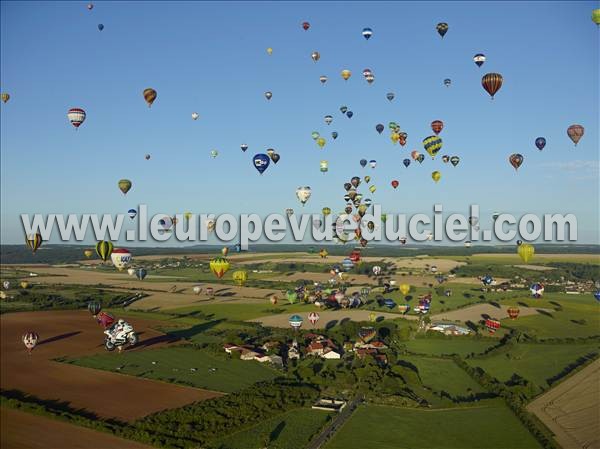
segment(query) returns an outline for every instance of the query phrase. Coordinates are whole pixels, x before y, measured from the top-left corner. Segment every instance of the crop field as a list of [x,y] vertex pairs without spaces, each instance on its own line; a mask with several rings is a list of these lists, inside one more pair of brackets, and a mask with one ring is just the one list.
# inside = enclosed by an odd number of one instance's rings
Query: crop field
[[426,354],[435,356],[457,354],[461,356],[465,356],[471,354],[479,354],[498,342],[491,339],[456,338],[448,339],[424,338],[418,338],[403,343],[409,351],[420,354]]
[[222,392],[231,392],[239,390],[260,381],[273,379],[281,374],[279,372],[255,361],[246,361],[213,357],[204,351],[188,347],[175,347],[160,349],[125,353],[116,359],[112,354],[101,354],[69,360],[73,364],[90,368],[182,384],[193,387]]
[[324,449],[361,449],[367,447],[382,449],[496,449],[502,448],[521,449],[536,449],[541,447],[511,412],[499,401],[490,405],[467,408],[428,411],[369,405],[360,407],[330,442],[326,445]]
[[325,411],[306,409],[297,409],[263,422],[249,429],[228,436],[218,441],[219,449],[254,449],[262,447],[273,447],[289,449],[300,449],[305,448],[312,436],[318,432],[330,419],[330,414]]

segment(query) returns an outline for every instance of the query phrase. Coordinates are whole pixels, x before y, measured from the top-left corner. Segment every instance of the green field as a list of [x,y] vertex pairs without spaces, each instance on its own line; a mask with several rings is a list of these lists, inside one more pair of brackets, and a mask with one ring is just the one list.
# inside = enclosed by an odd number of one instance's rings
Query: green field
[[456,337],[452,339],[419,338],[402,343],[406,346],[408,351],[421,354],[436,355],[434,356],[457,354],[461,356],[465,356],[472,353],[477,354],[481,353],[498,342],[490,340],[479,340],[470,338]]
[[251,428],[228,436],[218,441],[216,445],[219,449],[255,449],[265,447],[272,449],[301,449],[306,447],[312,436],[319,432],[329,419],[330,414],[324,411],[308,409],[296,409],[263,422]]
[[233,392],[249,386],[257,382],[272,379],[279,376],[279,372],[255,361],[247,361],[223,359],[212,356],[206,352],[189,347],[174,347],[170,348],[127,352],[120,354],[103,354],[68,360],[68,362],[81,366],[117,372],[130,375],[172,382],[210,390],[226,392]]
[[230,302],[214,303],[176,309],[171,310],[170,313],[183,314],[187,314],[200,311],[207,319],[214,320],[219,320],[223,319],[233,321],[242,321],[280,313],[285,314],[291,314],[311,311],[315,309],[313,305],[298,303],[291,305],[285,299],[281,299],[276,305],[272,305],[266,298],[264,302],[246,303],[242,303],[234,301]]
[[501,381],[508,381],[515,373],[534,383],[542,390],[549,388],[547,380],[560,373],[569,364],[575,362],[578,358],[599,350],[599,343],[588,343],[584,344],[518,344],[507,352],[502,351],[488,356],[466,360],[469,365],[482,368],[489,374]]
[[444,391],[453,396],[467,396],[472,393],[477,393],[485,391],[451,360],[413,356],[403,356],[400,363],[405,362],[416,367],[420,378],[424,386],[440,391]]
[[369,405],[360,407],[325,447],[325,449],[361,449],[366,448],[391,449],[532,449],[541,447],[506,406],[499,401],[494,401],[490,405],[470,408],[428,411]]

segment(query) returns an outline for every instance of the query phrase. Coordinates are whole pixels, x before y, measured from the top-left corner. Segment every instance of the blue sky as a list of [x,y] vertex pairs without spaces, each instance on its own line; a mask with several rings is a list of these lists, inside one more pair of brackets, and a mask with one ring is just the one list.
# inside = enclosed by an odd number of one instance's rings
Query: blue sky
[[[22,243],[20,213],[123,213],[143,202],[154,212],[269,213],[301,208],[294,191],[299,186],[311,186],[313,193],[304,211],[317,212],[326,205],[339,212],[343,207],[343,183],[353,176],[370,174],[378,190],[371,198],[389,212],[430,213],[434,203],[443,203],[445,211],[467,212],[470,204],[480,204],[483,217],[497,211],[512,213],[575,213],[579,221],[579,242],[598,243],[599,215],[598,171],[599,75],[599,30],[589,17],[598,2],[223,2],[95,2],[93,11],[86,10],[86,2],[1,2],[1,90],[11,94],[11,100],[1,106],[1,242]],[[402,163],[430,132],[430,122],[436,119],[444,120],[443,147],[437,158],[405,168]],[[260,176],[252,164],[252,155],[274,147],[282,159]],[[408,135],[407,146],[392,145],[387,130],[379,136],[374,125],[395,120]],[[489,71],[502,73],[505,84],[492,102],[481,86],[481,76]],[[70,107],[85,108],[88,120],[76,132],[65,116]],[[576,148],[566,135],[568,125],[581,123],[587,132]],[[151,110],[143,101],[142,90],[153,86],[159,95]],[[517,174],[507,161],[510,153],[522,153],[526,160]],[[124,197],[116,185],[120,178],[132,179],[133,189]],[[327,138],[326,148],[320,151],[310,136],[315,129]],[[442,153],[462,158],[457,168],[441,162]],[[484,52],[488,61],[479,69],[472,61],[474,53]],[[369,86],[361,74],[367,66],[375,73],[375,82]],[[377,169],[360,168],[359,159],[378,160]],[[434,28],[442,20],[450,25],[443,40]],[[536,137],[545,136],[548,144],[541,153],[533,145]],[[442,172],[442,180],[436,185],[429,176],[434,169]],[[329,173],[319,173],[319,160],[329,160]],[[338,110],[344,104],[355,114],[348,120]],[[344,83],[339,72],[347,67],[354,75]],[[369,42],[360,33],[365,26],[374,29]],[[317,49],[322,58],[315,64],[309,55]],[[328,113],[335,119],[329,127],[322,120]],[[389,103],[384,95],[395,91],[396,99]],[[271,102],[263,98],[264,91],[274,92]],[[390,188],[392,178],[401,182],[397,190]],[[328,75],[327,85],[320,85],[319,75]],[[300,26],[305,19],[312,25],[308,32]],[[452,78],[452,87],[444,87],[443,78]],[[213,148],[221,153],[215,160],[209,156]],[[240,150],[241,142],[250,145],[246,154]],[[190,118],[194,110],[201,115],[196,122]],[[334,142],[329,135],[333,130],[340,134]]]

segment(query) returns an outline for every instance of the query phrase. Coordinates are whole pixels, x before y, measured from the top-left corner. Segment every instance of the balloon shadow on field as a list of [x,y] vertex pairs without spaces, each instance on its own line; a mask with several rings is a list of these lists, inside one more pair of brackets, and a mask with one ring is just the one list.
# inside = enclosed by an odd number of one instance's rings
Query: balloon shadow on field
[[58,341],[72,337],[81,333],[81,331],[74,331],[76,332],[71,332],[58,335],[49,338],[41,341],[36,345],[41,345]]
[[338,320],[332,320],[328,322],[324,326],[326,330],[329,330],[336,326],[338,324]]

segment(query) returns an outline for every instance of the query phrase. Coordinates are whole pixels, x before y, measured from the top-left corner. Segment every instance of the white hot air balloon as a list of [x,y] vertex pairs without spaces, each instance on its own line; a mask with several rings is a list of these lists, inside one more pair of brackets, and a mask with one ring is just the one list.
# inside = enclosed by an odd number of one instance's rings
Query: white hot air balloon
[[197,120],[199,118],[199,114],[197,112],[193,112],[191,115],[191,116],[193,120]]
[[133,276],[134,275],[136,270],[133,268],[128,268],[127,272],[129,276]]
[[200,286],[194,286],[193,289],[194,294],[199,295],[201,293],[202,289],[202,287]]
[[296,191],[296,195],[298,199],[301,203],[304,206],[309,199],[311,195],[311,189],[308,185],[303,187],[298,187]]
[[111,254],[111,259],[115,267],[120,271],[121,271],[129,265],[131,261],[132,257],[131,253],[126,249],[122,248],[118,248],[113,250]]

